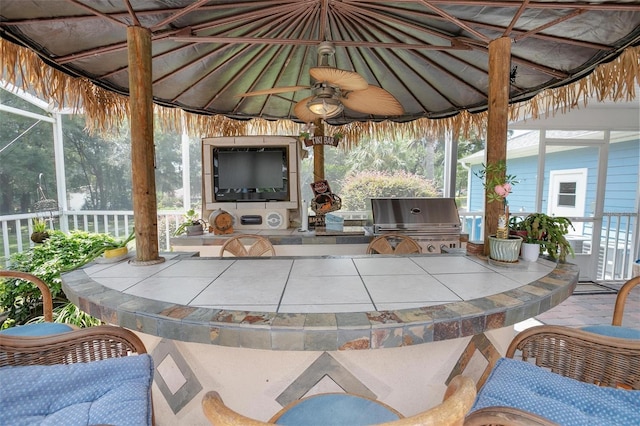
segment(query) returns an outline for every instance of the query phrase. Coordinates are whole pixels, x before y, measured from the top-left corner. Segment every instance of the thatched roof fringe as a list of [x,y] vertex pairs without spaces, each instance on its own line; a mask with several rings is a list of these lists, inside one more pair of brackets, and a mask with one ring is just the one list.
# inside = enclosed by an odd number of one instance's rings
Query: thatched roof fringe
[[[0,50],[2,61],[2,79],[26,91],[35,92],[37,96],[54,101],[58,105],[85,114],[87,127],[90,131],[109,132],[123,123],[128,115],[129,107],[128,98],[97,86],[84,78],[74,78],[45,64],[33,51],[0,39]],[[509,109],[509,119],[513,121],[565,112],[585,104],[593,97],[598,101],[611,100],[615,101],[636,99],[635,86],[640,83],[640,46],[626,49],[615,61],[598,66],[590,75],[571,84],[543,91],[530,100],[511,105]],[[462,110],[458,115],[441,119],[421,118],[404,124],[389,121],[375,122],[354,122],[341,126],[325,126],[326,135],[343,134],[343,147],[348,150],[365,137],[379,139],[395,137],[411,140],[422,138],[437,138],[449,131],[461,137],[469,137],[471,133],[484,134],[487,120],[487,111],[474,114]],[[176,131],[184,128],[191,136],[201,137],[220,136],[234,136],[256,134],[273,134],[298,135],[302,126],[289,120],[269,121],[258,119],[243,121],[231,119],[220,115],[210,116],[188,113],[177,108],[169,108],[156,105],[157,122],[162,129]]]

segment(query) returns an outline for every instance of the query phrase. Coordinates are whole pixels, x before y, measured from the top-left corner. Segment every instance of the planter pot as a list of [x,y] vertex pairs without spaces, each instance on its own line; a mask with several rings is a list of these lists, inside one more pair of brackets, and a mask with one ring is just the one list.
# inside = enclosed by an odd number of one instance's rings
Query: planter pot
[[33,232],[30,237],[31,240],[35,243],[42,243],[47,239],[49,238],[49,234],[45,231],[46,232]]
[[517,262],[522,242],[523,241],[521,237],[512,235],[507,238],[498,238],[495,236],[489,236],[489,250],[491,259],[501,262],[513,263]]
[[128,254],[128,248],[126,247],[121,247],[119,248],[112,249],[106,250],[104,252],[104,258],[109,259],[110,259],[122,256]]
[[538,260],[540,249],[540,244],[536,243],[526,243],[522,243],[521,251],[522,259],[529,262],[534,262]]
[[203,226],[200,224],[196,225],[188,226],[186,228],[186,235],[189,236],[202,235],[204,232]]

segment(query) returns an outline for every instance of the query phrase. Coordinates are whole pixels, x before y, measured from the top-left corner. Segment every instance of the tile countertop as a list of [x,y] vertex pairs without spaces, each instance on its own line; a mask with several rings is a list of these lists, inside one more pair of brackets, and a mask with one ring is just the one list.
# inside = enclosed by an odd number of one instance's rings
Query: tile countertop
[[219,345],[278,350],[316,350],[367,349],[403,346],[457,338],[511,325],[546,311],[562,302],[572,293],[578,278],[578,268],[571,264],[556,264],[544,259],[534,263],[522,262],[508,267],[495,266],[480,258],[457,254],[390,256],[378,255],[252,258],[202,258],[187,254],[164,254],[165,262],[149,266],[135,266],[125,261],[101,264],[96,263],[63,275],[63,289],[70,300],[87,312],[107,322],[149,334],[171,339]]

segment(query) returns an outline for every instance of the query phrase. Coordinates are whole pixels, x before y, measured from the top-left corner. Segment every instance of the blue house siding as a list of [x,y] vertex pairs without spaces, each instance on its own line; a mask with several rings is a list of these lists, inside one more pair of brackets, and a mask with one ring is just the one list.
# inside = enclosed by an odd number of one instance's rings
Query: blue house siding
[[[640,140],[610,144],[604,207],[605,212],[614,212],[625,213],[636,212],[636,199],[639,185],[640,163]],[[587,168],[587,192],[585,204],[585,216],[592,215],[595,202],[595,197],[597,170],[597,148],[587,147],[547,154],[545,165],[545,176],[542,205],[542,212],[547,210],[548,182],[549,171],[556,170]],[[521,211],[530,212],[535,211],[535,197],[538,156],[530,156],[508,160],[507,166],[509,174],[515,175],[519,183],[513,187],[513,192],[508,198],[511,213],[516,213]],[[471,179],[470,202],[469,207],[471,211],[484,211],[484,191],[481,180],[474,175]],[[476,172],[481,169],[481,165],[472,165],[471,170]]]

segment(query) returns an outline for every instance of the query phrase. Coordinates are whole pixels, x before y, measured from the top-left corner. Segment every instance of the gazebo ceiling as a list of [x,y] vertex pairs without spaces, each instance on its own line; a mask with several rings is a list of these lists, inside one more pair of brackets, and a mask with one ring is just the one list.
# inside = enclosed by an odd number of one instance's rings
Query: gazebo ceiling
[[318,65],[317,47],[321,41],[331,41],[336,50],[328,65],[360,74],[369,84],[383,88],[397,99],[405,112],[389,117],[361,113],[348,109],[326,121],[336,126],[354,121],[379,121],[387,119],[402,122],[423,118],[447,118],[467,109],[470,113],[486,110],[488,101],[488,42],[504,36],[512,38],[510,100],[515,102],[531,98],[544,89],[568,84],[589,74],[598,64],[614,60],[626,47],[640,45],[640,3],[635,1],[551,2],[546,1],[340,0],[228,1],[200,0],[2,0],[0,11],[0,36],[35,51],[45,62],[73,76],[86,77],[101,87],[126,95],[129,91],[126,27],[133,25],[149,28],[152,33],[153,93],[156,103],[206,115],[222,115],[235,119],[263,118],[269,120],[296,119],[294,105],[312,93],[304,90],[238,98],[242,93],[286,86],[310,86],[310,68]]

